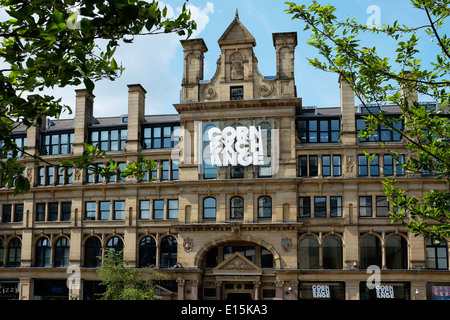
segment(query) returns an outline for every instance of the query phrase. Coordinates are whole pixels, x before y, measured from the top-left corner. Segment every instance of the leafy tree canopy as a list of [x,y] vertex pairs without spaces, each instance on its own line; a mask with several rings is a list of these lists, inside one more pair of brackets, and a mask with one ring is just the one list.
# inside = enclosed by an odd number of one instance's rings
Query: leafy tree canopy
[[[395,21],[391,24],[385,24],[376,26],[358,22],[355,18],[338,19],[337,8],[331,5],[322,5],[314,0],[309,6],[286,2],[288,6],[286,12],[305,24],[304,30],[312,33],[308,43],[319,51],[317,57],[308,59],[311,65],[324,71],[337,73],[346,80],[361,103],[369,112],[366,128],[360,132],[360,137],[370,137],[379,125],[400,133],[408,151],[408,159],[402,166],[410,174],[419,177],[423,175],[430,176],[443,181],[441,189],[427,190],[421,197],[402,189],[396,179],[387,179],[383,183],[386,194],[394,209],[391,213],[394,222],[400,221],[414,233],[441,238],[450,236],[450,128],[449,117],[450,83],[450,36],[444,32],[449,30],[446,21],[450,14],[450,0],[411,0],[411,5],[422,12],[426,23],[421,25],[405,25]],[[368,36],[381,37],[393,42],[391,58],[382,55],[376,47],[363,44]],[[401,116],[394,118],[385,113],[381,107],[387,104],[396,105],[401,109]],[[417,93],[438,104],[431,110],[417,102]],[[422,57],[419,48],[423,45],[434,47],[435,56]],[[394,124],[400,120],[404,122],[405,130],[399,130]],[[392,156],[398,159],[399,155],[393,151]],[[382,143],[382,147],[389,149],[389,145]],[[373,106],[378,107],[378,112],[373,112]],[[396,10],[402,10],[396,6]]]
[[102,259],[102,268],[98,269],[97,272],[102,280],[102,284],[106,286],[106,290],[102,295],[102,300],[154,300],[156,293],[154,286],[154,281],[166,279],[169,277],[164,273],[148,268],[131,268],[127,267],[127,262],[122,257],[123,252],[110,249],[106,251],[105,255]]
[[[42,162],[38,155],[30,154],[11,139],[12,130],[22,124],[27,127],[40,125],[45,117],[57,117],[65,110],[71,111],[69,106],[61,104],[61,100],[49,95],[26,97],[27,93],[50,88],[83,85],[92,93],[96,81],[103,79],[115,80],[125,68],[116,62],[113,55],[120,43],[132,43],[135,36],[152,35],[163,33],[175,33],[189,37],[197,27],[184,1],[180,15],[171,18],[167,14],[167,7],[161,7],[157,1],[119,0],[35,0],[31,1],[1,0],[0,5],[10,18],[0,22],[0,56],[2,63],[0,67],[0,158],[9,158],[5,161],[0,161],[0,172],[3,186],[15,187],[15,193],[29,190],[30,182],[23,175],[24,168],[15,157],[21,152]],[[143,159],[133,166],[142,170],[142,166],[150,166],[150,162],[144,163]],[[86,164],[87,153],[77,161]],[[100,150],[87,150],[91,156]],[[133,174],[131,166],[127,174]],[[76,159],[71,165],[77,164]]]

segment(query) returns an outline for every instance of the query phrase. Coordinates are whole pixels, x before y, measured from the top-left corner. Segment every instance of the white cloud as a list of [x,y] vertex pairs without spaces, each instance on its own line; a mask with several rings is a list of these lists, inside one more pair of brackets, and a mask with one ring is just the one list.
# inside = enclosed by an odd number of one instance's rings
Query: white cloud
[[[116,50],[115,60],[126,68],[122,76],[114,81],[104,80],[97,82],[94,92],[95,97],[94,106],[94,116],[98,117],[109,116],[116,116],[128,113],[128,91],[127,84],[140,84],[147,90],[146,101],[146,114],[160,114],[176,112],[172,105],[179,102],[183,65],[182,47],[179,40],[186,38],[173,34],[163,34],[150,36],[137,36],[132,44],[123,44]],[[197,24],[197,29],[191,38],[197,37],[205,28],[210,21],[209,15],[214,12],[214,5],[209,1],[204,8],[189,5],[193,19]],[[75,88],[65,88],[55,91],[46,89],[47,93],[63,98],[63,103],[70,105],[74,110],[75,102]],[[174,16],[176,12],[181,12],[181,7],[174,9],[167,4],[167,17]],[[63,117],[73,117],[73,115],[63,115]]]
[[[193,5],[190,4],[186,7],[190,10],[191,14],[191,18],[197,23],[197,28],[194,32],[192,36],[192,37],[196,37],[203,31],[210,20],[208,15],[214,13],[214,7],[213,3],[209,2],[207,2],[206,7],[202,9]],[[181,12],[181,8],[180,7],[176,9],[180,12]]]

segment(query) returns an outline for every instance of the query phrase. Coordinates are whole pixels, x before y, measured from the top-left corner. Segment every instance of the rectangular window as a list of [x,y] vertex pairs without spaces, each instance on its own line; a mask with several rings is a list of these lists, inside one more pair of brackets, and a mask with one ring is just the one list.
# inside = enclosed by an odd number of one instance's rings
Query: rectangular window
[[388,217],[389,215],[389,203],[386,197],[387,196],[376,196],[376,216],[379,217]]
[[358,175],[361,176],[368,176],[368,158],[364,155],[359,155],[358,158]]
[[127,135],[127,129],[105,129],[103,130],[97,130],[91,132],[91,145],[95,146],[104,151],[120,151],[124,149],[126,143]]
[[230,100],[243,100],[244,95],[244,91],[243,86],[237,86],[235,87],[230,87]]
[[237,166],[231,166],[230,171],[230,177],[231,179],[235,179],[244,178],[244,167],[238,164]]
[[45,214],[46,204],[44,203],[38,203],[36,206],[36,221],[45,221]]
[[49,216],[48,217],[48,221],[58,221],[58,211],[59,204],[56,202],[52,203],[49,203],[48,206],[48,212]]
[[307,156],[305,155],[303,156],[299,156],[299,176],[302,177],[307,177],[308,175],[307,160]]
[[145,127],[143,130],[143,135],[142,140],[144,149],[151,149],[172,148],[177,145],[179,141],[180,131],[180,126],[177,124],[165,124],[165,125],[150,127]]
[[314,212],[314,217],[317,218],[325,218],[327,214],[326,201],[326,197],[315,197],[314,200],[314,207],[315,205]]
[[115,201],[114,204],[114,220],[124,220],[125,218],[125,201]]
[[74,133],[55,133],[51,134],[46,134],[43,138],[44,143],[41,149],[42,154],[47,155],[65,154],[69,154],[72,150],[74,138]]
[[99,207],[100,211],[100,215],[99,219],[102,220],[110,220],[111,218],[110,206],[110,202],[108,201],[100,201]]
[[301,120],[297,121],[297,131],[299,135],[299,138],[301,143],[307,143],[308,141],[307,134],[308,132],[307,128],[307,124],[308,122],[304,120]]
[[150,218],[150,201],[148,200],[141,200],[140,203],[140,219],[147,220],[151,219]]
[[333,176],[338,177],[336,176],[341,176],[341,156],[339,155],[333,155],[332,160],[333,158]]
[[95,220],[96,218],[96,202],[86,202],[85,205],[85,220]]
[[14,222],[23,222],[23,218],[24,206],[23,204],[17,204],[15,205],[14,218]]
[[342,197],[338,196],[334,197],[335,196],[331,197],[330,198],[330,217],[342,217]]
[[318,121],[316,120],[310,120],[308,121],[307,122],[307,132],[308,142],[311,143],[317,143],[318,141]]
[[330,141],[329,128],[329,121],[325,120],[321,120],[319,123],[320,133],[319,131],[320,142],[324,143]]
[[162,161],[162,167],[161,172],[162,174],[161,179],[162,181],[169,180],[169,160],[165,160],[167,161]]
[[384,154],[383,159],[384,165],[383,163],[384,175],[387,176],[392,176],[394,173],[393,163],[393,159],[391,155],[385,155]]
[[325,156],[322,156],[322,176],[326,177],[331,176],[331,156],[327,155],[323,155]]
[[62,221],[70,221],[71,219],[71,202],[62,202],[61,205],[61,217]]
[[318,156],[309,156],[309,176],[312,177],[318,176]]
[[49,185],[53,185],[54,179],[54,167],[50,166],[48,167],[47,168],[47,183],[45,184]]
[[168,200],[168,219],[178,219],[178,200]]
[[359,199],[359,216],[362,217],[372,217],[372,197],[370,196],[360,196]]
[[301,120],[297,120],[297,129],[301,143],[318,143],[316,142],[325,143],[337,143],[339,139],[340,135],[340,119],[321,119],[319,120],[315,119]]
[[401,166],[405,163],[404,160],[404,155],[400,155],[397,157],[396,164],[396,175],[399,176],[403,176],[405,174],[404,167]]
[[379,176],[379,157],[378,155],[374,155],[372,159],[368,161],[370,161],[370,175],[373,176]]
[[163,130],[163,148],[169,148],[173,147],[171,139],[172,131],[172,127],[164,127]]
[[2,221],[3,223],[7,223],[11,222],[12,214],[12,205],[8,204],[4,204],[6,205],[3,205],[3,210]]
[[65,180],[64,179],[65,168],[61,167],[58,167],[56,171],[57,176],[56,179],[56,184],[60,185],[64,184]]
[[45,185],[45,167],[39,167],[38,170],[38,185],[41,186]]
[[[401,140],[401,133],[404,129],[403,121],[399,121],[392,123],[393,127],[401,132],[397,132],[397,131],[388,127],[384,127],[379,124],[377,127],[369,137],[368,139],[359,137],[361,142],[371,141],[390,142],[397,142]],[[356,121],[356,128],[358,132],[365,130],[366,124],[366,120],[362,118],[358,118]]]
[[179,178],[179,162],[177,161],[172,161],[171,179],[172,180],[178,180]]
[[307,218],[311,217],[311,198],[309,197],[299,197],[299,217],[302,218]]
[[153,219],[164,219],[164,200],[154,200],[153,205]]

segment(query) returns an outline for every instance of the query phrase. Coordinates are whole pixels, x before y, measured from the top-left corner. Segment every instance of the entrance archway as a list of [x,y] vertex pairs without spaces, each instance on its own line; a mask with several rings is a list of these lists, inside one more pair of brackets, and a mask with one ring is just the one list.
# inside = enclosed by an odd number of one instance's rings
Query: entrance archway
[[202,261],[204,261],[206,254],[212,249],[216,247],[225,245],[233,243],[239,243],[251,245],[256,245],[261,247],[268,251],[272,255],[273,263],[273,268],[282,269],[282,265],[280,256],[275,250],[272,245],[261,239],[250,236],[236,236],[231,239],[225,235],[224,237],[218,238],[212,240],[208,243],[203,246],[198,252],[195,258],[194,263],[194,267],[202,268]]

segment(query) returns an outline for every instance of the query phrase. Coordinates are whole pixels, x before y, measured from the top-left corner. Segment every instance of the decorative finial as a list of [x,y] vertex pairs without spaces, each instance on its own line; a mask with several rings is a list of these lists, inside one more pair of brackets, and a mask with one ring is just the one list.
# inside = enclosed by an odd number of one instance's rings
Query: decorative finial
[[238,8],[236,8],[236,14],[235,15],[236,19],[239,19]]

